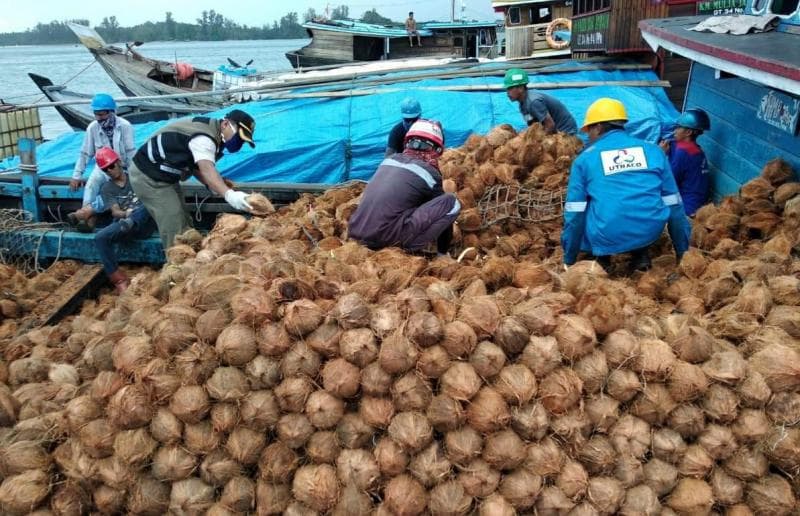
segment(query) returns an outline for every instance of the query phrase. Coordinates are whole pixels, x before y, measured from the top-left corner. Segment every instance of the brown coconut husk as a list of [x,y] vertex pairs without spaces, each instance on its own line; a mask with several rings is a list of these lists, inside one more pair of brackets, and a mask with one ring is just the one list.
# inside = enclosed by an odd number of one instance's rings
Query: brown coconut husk
[[655,339],[643,339],[640,341],[641,347],[641,353],[633,366],[646,380],[657,381],[666,379],[669,375],[676,361],[676,357],[669,344],[661,340]]
[[233,459],[223,449],[217,449],[207,455],[200,464],[199,473],[204,482],[215,487],[223,487],[230,479],[242,474],[242,465]]
[[223,363],[228,365],[237,366],[242,366],[254,358],[257,352],[256,335],[254,331],[249,327],[242,324],[231,324],[223,329],[217,338],[215,348]]
[[339,481],[345,485],[353,485],[362,490],[367,491],[374,487],[380,476],[380,471],[376,460],[372,454],[368,451],[363,449],[357,450],[342,450],[336,461],[337,472]]
[[553,334],[558,342],[560,352],[568,360],[576,360],[592,351],[597,342],[597,337],[590,320],[582,316],[567,314],[558,317],[558,322]]
[[429,488],[441,482],[451,474],[451,464],[446,458],[439,443],[435,441],[428,446],[412,458],[409,464],[408,469],[425,487]]
[[497,345],[501,347],[505,353],[512,355],[519,353],[523,350],[528,343],[530,338],[528,330],[525,327],[518,319],[512,316],[508,316],[501,319],[494,334],[494,339]]
[[645,421],[631,415],[623,415],[611,430],[610,437],[612,444],[619,454],[629,454],[639,459],[643,458],[650,448],[651,444],[651,432],[650,425]]
[[[440,432],[446,432],[457,428],[462,425],[466,417],[465,412],[460,402],[449,396],[444,394],[433,397],[426,410],[426,416],[434,428]],[[389,416],[389,420],[394,412],[390,402],[386,400],[389,405],[387,409],[391,411]]]
[[643,464],[638,458],[625,454],[621,454],[617,459],[614,471],[614,476],[622,485],[625,489],[638,485],[644,481],[644,475]]
[[392,398],[395,408],[399,411],[424,410],[430,403],[432,396],[432,389],[430,384],[427,379],[413,372],[408,372],[393,383],[391,390]]
[[330,429],[336,426],[344,413],[344,404],[342,400],[323,390],[319,390],[312,393],[308,398],[305,408],[305,412],[311,424],[318,429]]
[[207,415],[210,409],[210,403],[209,398],[206,392],[202,387],[195,385],[187,385],[179,388],[171,398],[169,406],[171,412],[182,421],[186,423],[197,423],[204,419]]
[[574,405],[580,400],[582,387],[582,382],[578,376],[572,369],[562,368],[554,371],[546,376],[542,381],[539,387],[539,398],[546,409],[552,413],[558,414],[562,414]]
[[511,405],[523,405],[527,403],[535,396],[537,389],[536,379],[532,372],[524,364],[514,364],[505,367],[501,370],[495,379],[494,386],[498,393]]
[[724,460],[736,451],[739,446],[730,428],[724,426],[713,424],[709,424],[698,438],[697,442],[714,460]]
[[503,477],[498,488],[498,493],[501,495],[518,510],[528,509],[534,505],[537,497],[541,491],[542,483],[541,477],[532,473],[525,469],[517,469]]
[[361,373],[361,388],[363,393],[367,395],[378,396],[388,395],[393,381],[392,376],[383,369],[377,361],[370,364],[363,369]]
[[517,513],[513,506],[499,494],[495,493],[482,500],[479,510],[479,516],[515,516]]
[[409,339],[404,336],[401,329],[399,329],[384,339],[380,348],[378,360],[382,369],[390,374],[398,374],[406,372],[414,367],[418,354],[416,347]]
[[260,432],[244,427],[237,427],[229,435],[226,445],[226,449],[232,458],[238,462],[245,465],[255,464],[259,460],[259,456],[266,443],[266,437]]
[[726,472],[739,480],[748,481],[754,481],[766,475],[769,469],[769,462],[766,456],[754,448],[744,446],[735,451],[732,455],[725,460],[724,467]]
[[477,342],[477,336],[474,330],[466,323],[462,321],[454,321],[444,325],[444,334],[440,343],[448,352],[454,358],[462,358],[467,356],[474,351]]
[[41,503],[45,499],[49,493],[50,487],[50,481],[49,477],[45,472],[37,470],[32,470],[5,479],[0,486],[0,507],[12,514],[26,514]]
[[66,405],[64,414],[70,429],[75,433],[85,424],[94,419],[99,418],[102,414],[102,405],[94,398],[87,395],[82,395],[72,399]]
[[591,475],[597,475],[608,474],[612,472],[616,459],[616,453],[610,441],[607,437],[600,435],[593,435],[581,448],[578,453],[578,459]]
[[283,356],[290,348],[293,342],[291,337],[282,324],[274,323],[268,323],[261,326],[258,331],[256,336],[258,349],[260,353],[266,356]]
[[[111,514],[119,512],[125,507],[126,497],[126,492],[123,490],[115,489],[103,484],[102,484],[92,492],[92,500],[97,509],[105,513]],[[167,503],[165,507],[169,507]]]
[[648,383],[643,389],[641,393],[637,396],[630,407],[631,413],[653,425],[660,426],[665,422],[668,416],[677,405],[675,401],[670,395],[668,390],[663,384],[653,383]]
[[712,384],[707,391],[702,401],[702,406],[707,415],[712,419],[724,423],[729,423],[735,420],[738,414],[739,399],[732,390],[717,384]]
[[341,398],[347,398],[355,396],[359,390],[360,382],[360,371],[358,367],[341,358],[328,361],[322,369],[321,374],[325,390]]
[[264,356],[259,354],[245,366],[245,373],[252,389],[264,389],[273,388],[280,380],[281,375],[279,362],[272,358]]
[[654,457],[673,464],[676,464],[685,453],[687,446],[681,435],[671,428],[660,428],[652,434],[652,453]]
[[[126,336],[113,348],[112,357],[114,368],[125,374],[131,375],[146,364],[153,356],[154,350],[149,338],[145,336]],[[14,375],[11,375],[11,383],[19,383],[14,381]],[[12,366],[21,362],[17,361],[11,364]],[[29,381],[38,381],[34,379]]]
[[417,312],[409,315],[405,328],[405,333],[409,340],[420,347],[427,347],[432,346],[440,342],[444,335],[444,329],[441,320],[430,312]]
[[218,361],[216,353],[211,346],[197,342],[179,353],[174,357],[175,371],[185,384],[201,384],[210,377],[218,365]]
[[759,480],[748,484],[746,495],[747,504],[751,507],[755,514],[787,515],[793,513],[797,507],[797,500],[791,488],[791,486],[783,477],[773,474],[771,474]]
[[686,452],[678,464],[678,469],[682,476],[697,478],[703,478],[709,474],[715,463],[713,458],[699,445],[695,444],[687,447]]
[[281,373],[284,377],[297,376],[304,376],[313,377],[318,374],[321,362],[321,358],[319,354],[309,347],[305,341],[298,341],[285,353],[281,362]]
[[473,398],[477,393],[483,383],[472,365],[466,362],[454,362],[440,378],[440,384],[441,392],[457,400],[467,401]]
[[794,425],[800,422],[800,393],[795,393],[781,392],[774,395],[770,401],[766,408],[766,413],[770,420],[778,425]]
[[308,419],[304,414],[296,414],[292,413],[281,416],[276,427],[278,437],[289,446],[293,448],[299,448],[303,446],[314,432],[314,428]]
[[292,492],[297,499],[309,507],[318,511],[325,511],[333,507],[339,499],[339,486],[334,468],[326,464],[314,465],[304,466],[296,471],[292,484]]
[[516,317],[533,335],[548,335],[552,333],[557,325],[554,310],[548,306],[543,305],[539,300],[528,300],[519,304],[512,309],[512,315]]
[[0,474],[3,477],[10,477],[31,470],[40,470],[45,471],[49,469],[52,461],[50,456],[40,442],[25,440],[5,444],[0,451]]
[[605,353],[599,350],[596,350],[582,358],[572,367],[583,383],[584,391],[588,393],[598,393],[604,386],[609,372]]
[[770,185],[777,187],[791,180],[794,176],[794,172],[790,164],[780,158],[775,158],[767,162],[761,172],[761,177],[767,180]]
[[256,506],[259,512],[263,514],[281,514],[288,506],[292,498],[289,485],[276,484],[260,481],[258,481],[256,487]]
[[706,392],[709,384],[709,380],[701,367],[681,360],[676,360],[668,381],[668,390],[672,398],[677,402],[682,402],[691,401],[700,397]]
[[582,464],[573,460],[567,460],[559,471],[554,484],[571,500],[580,500],[584,495],[588,487],[589,476]]
[[566,513],[575,507],[575,503],[568,497],[557,486],[545,486],[542,490],[537,499],[536,504],[536,513],[544,515],[554,515]]
[[692,404],[681,404],[673,410],[669,416],[668,423],[669,427],[680,433],[682,437],[687,438],[695,437],[701,434],[706,425],[706,420],[704,411],[697,406]]
[[463,485],[455,480],[451,480],[438,485],[434,487],[430,494],[429,508],[432,515],[460,515],[467,514],[472,506],[473,500],[465,491]]
[[401,412],[394,417],[388,428],[388,432],[389,436],[402,446],[404,450],[411,452],[417,452],[427,445],[432,440],[432,428],[430,424],[423,414],[416,412]]
[[476,459],[460,469],[458,479],[462,484],[469,495],[476,497],[485,497],[497,490],[500,480],[500,473],[492,468],[484,461],[480,459]]
[[351,515],[360,516],[367,516],[373,513],[373,505],[372,501],[368,495],[354,485],[346,485],[342,490],[339,500],[332,514],[335,516],[347,516]]
[[712,379],[718,382],[733,385],[737,384],[745,377],[747,365],[744,359],[738,351],[728,351],[724,352],[716,352],[703,366],[703,371]]
[[750,365],[747,366],[747,374],[743,381],[737,387],[737,393],[743,405],[748,407],[757,408],[763,407],[768,401],[772,395],[772,392],[763,376]]
[[[323,353],[329,356],[334,356],[337,352],[341,353],[342,358],[360,367],[364,367],[375,360],[378,355],[378,346],[377,346],[374,333],[370,329],[364,328],[359,328],[345,331],[339,336],[338,331],[335,337],[335,341],[331,338],[331,343],[336,345],[336,347],[330,346],[331,354]],[[330,327],[326,324],[319,327],[309,338],[309,345],[313,348],[322,353],[320,347],[314,345],[313,337],[323,328]]]
[[189,478],[173,483],[170,499],[169,511],[173,513],[195,513],[204,512],[214,504],[215,493],[213,488],[198,478]]
[[247,377],[242,370],[236,367],[219,367],[205,383],[206,390],[212,399],[223,402],[235,402],[240,400],[246,396],[249,391],[249,383]]
[[797,306],[800,305],[800,278],[792,276],[776,276],[778,277],[769,278],[768,283],[773,300],[776,304]]
[[[441,377],[451,364],[450,356],[443,347],[437,345],[423,349],[419,355],[416,365],[416,370],[425,377],[432,378],[437,378]],[[362,380],[362,388],[363,386],[363,378]]]
[[78,436],[85,452],[93,458],[101,458],[109,456],[113,453],[113,444],[116,433],[115,429],[108,419],[100,418],[89,422],[80,429]]
[[727,474],[723,469],[719,468],[715,468],[709,480],[714,498],[718,502],[727,505],[732,505],[741,502],[743,498],[744,488],[744,484],[740,481]]
[[483,444],[483,440],[480,434],[475,430],[467,425],[459,429],[447,432],[444,439],[445,449],[445,454],[449,461],[459,466],[465,466],[480,455]]
[[92,381],[91,388],[89,394],[91,397],[99,401],[106,401],[125,384],[125,379],[118,373],[114,371],[101,371]]
[[387,477],[394,477],[405,471],[410,459],[408,455],[401,446],[389,437],[384,437],[379,440],[374,449],[373,452],[377,465],[382,474]]
[[196,456],[190,453],[179,446],[170,445],[159,448],[154,454],[151,469],[153,474],[157,479],[165,481],[176,481],[182,479],[188,478],[196,468],[198,464],[198,460]]
[[613,369],[610,373],[607,379],[606,388],[606,392],[615,399],[621,402],[631,401],[643,388],[642,384],[639,379],[638,375],[629,369]]
[[761,410],[755,409],[742,409],[735,422],[731,425],[731,429],[737,441],[741,444],[753,444],[758,442],[767,435],[772,426],[772,424],[765,413]]
[[518,435],[524,439],[531,440],[537,440],[543,438],[546,434],[549,427],[550,419],[546,410],[542,404],[538,402],[534,402],[523,406],[517,406],[511,407],[511,427]]
[[158,445],[157,441],[153,439],[146,428],[140,428],[133,430],[124,430],[119,432],[116,437],[114,443],[114,448],[115,456],[127,464],[138,465],[147,462],[154,452]]
[[592,428],[598,432],[606,434],[619,418],[619,409],[620,403],[615,398],[602,395],[589,397],[585,402],[584,410]]
[[697,326],[688,326],[681,329],[677,336],[669,341],[678,358],[691,363],[696,363],[703,362],[709,359],[711,355],[714,342],[714,338],[708,331],[701,327]]
[[362,296],[356,293],[349,293],[339,298],[331,314],[338,322],[343,329],[348,329],[369,327],[371,315],[369,306]]
[[400,514],[412,516],[423,513],[428,503],[428,494],[424,488],[417,480],[410,476],[404,474],[392,478],[386,485],[384,489],[384,502],[391,511],[395,514]]
[[231,479],[225,486],[220,497],[219,502],[222,506],[232,511],[244,512],[250,510],[254,504],[255,496],[255,483],[249,478],[239,476]]
[[167,409],[162,407],[157,410],[151,421],[149,426],[150,434],[158,441],[163,444],[170,444],[178,442],[182,438],[183,423],[171,412]]
[[505,431],[496,432],[486,437],[482,455],[482,457],[492,468],[503,471],[514,469],[519,466],[526,457],[525,445],[521,439],[512,430],[503,430]]
[[315,389],[311,381],[305,377],[293,377],[284,379],[274,390],[275,396],[282,411],[293,412],[298,413],[303,411],[308,398]]
[[300,464],[299,457],[295,451],[282,442],[273,442],[264,448],[259,459],[259,470],[261,478],[273,482],[277,482],[284,483],[289,481]]
[[340,452],[341,447],[334,432],[325,431],[312,434],[305,446],[306,457],[313,463],[327,463],[332,464]]
[[277,422],[279,415],[279,403],[272,391],[266,390],[259,390],[255,391],[251,391],[241,402],[239,406],[239,416],[242,423],[255,430],[264,431],[273,427]]
[[796,306],[776,305],[770,310],[765,320],[765,324],[780,327],[795,339],[800,338],[800,311],[800,307]]
[[506,426],[510,420],[510,412],[507,404],[501,395],[493,388],[486,386],[480,389],[468,406],[467,411],[467,420],[470,425],[480,432],[488,433],[494,431],[499,430]]
[[469,360],[476,372],[481,378],[490,379],[496,376],[504,367],[507,359],[506,355],[499,346],[489,341],[481,341],[476,347],[471,355]]
[[525,453],[525,458],[524,467],[529,470],[545,478],[555,477],[561,470],[565,460],[565,456],[558,443],[550,437],[547,437],[538,442],[529,444]]
[[320,307],[312,301],[308,299],[300,299],[290,303],[286,307],[283,319],[283,324],[287,332],[297,337],[301,337],[309,334],[323,322],[324,314]]
[[659,459],[651,459],[644,465],[645,483],[660,497],[672,491],[678,480],[678,470],[672,465]]
[[621,483],[616,479],[609,477],[596,477],[589,480],[589,484],[587,490],[587,498],[598,511],[602,514],[614,514],[621,505],[625,495],[625,491]]
[[220,445],[221,439],[220,433],[215,430],[209,421],[204,421],[196,424],[187,424],[184,428],[184,438],[183,442],[186,449],[192,453],[202,455],[206,455],[215,449]]

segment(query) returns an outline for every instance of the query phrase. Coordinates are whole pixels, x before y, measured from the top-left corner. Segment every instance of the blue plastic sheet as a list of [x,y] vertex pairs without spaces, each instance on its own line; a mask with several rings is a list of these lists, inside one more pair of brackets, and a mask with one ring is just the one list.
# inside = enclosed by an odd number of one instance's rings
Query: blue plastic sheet
[[[485,76],[475,78],[431,79],[369,87],[377,93],[330,98],[272,99],[237,105],[256,119],[255,150],[245,145],[239,153],[224,156],[217,165],[221,173],[237,183],[258,182],[283,182],[337,184],[352,179],[368,180],[382,160],[389,131],[400,119],[400,102],[410,95],[421,101],[423,117],[441,120],[444,127],[447,147],[461,146],[472,133],[485,134],[498,124],[507,123],[521,131],[525,126],[516,104],[508,100],[505,91],[447,91],[435,88],[469,85],[476,87],[502,84],[502,78]],[[598,86],[553,89],[544,91],[563,102],[581,125],[585,111],[592,102],[601,97],[613,97],[625,103],[629,118],[628,130],[635,136],[654,142],[667,135],[678,114],[661,87]],[[71,133],[41,145],[37,150],[40,176],[70,178],[80,148],[84,133]],[[620,70],[614,71],[588,70],[580,72],[532,74],[530,87],[535,88],[537,83],[603,81],[653,81],[658,79],[651,71]],[[136,146],[143,144],[152,132],[167,122],[154,122],[135,126]],[[0,170],[17,168],[18,159],[13,158],[0,162]],[[209,114],[221,118],[232,107]],[[558,66],[573,68],[581,65],[575,62]],[[314,92],[320,87],[295,91]]]

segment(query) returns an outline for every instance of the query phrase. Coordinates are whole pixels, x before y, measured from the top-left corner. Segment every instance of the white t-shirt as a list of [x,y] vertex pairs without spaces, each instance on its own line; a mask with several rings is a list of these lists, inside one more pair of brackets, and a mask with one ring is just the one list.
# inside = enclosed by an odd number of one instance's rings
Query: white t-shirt
[[208,160],[215,164],[217,147],[213,139],[204,135],[200,135],[193,138],[189,141],[189,148],[196,163],[202,160]]

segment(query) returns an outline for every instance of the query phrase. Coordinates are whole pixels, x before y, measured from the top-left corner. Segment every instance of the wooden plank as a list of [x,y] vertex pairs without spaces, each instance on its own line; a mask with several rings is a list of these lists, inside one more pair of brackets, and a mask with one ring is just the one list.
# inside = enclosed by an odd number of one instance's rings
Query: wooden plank
[[64,282],[52,293],[37,305],[29,315],[23,319],[16,334],[21,335],[33,329],[46,325],[53,324],[76,309],[82,297],[88,292],[99,287],[105,279],[102,266],[98,264],[86,264]]

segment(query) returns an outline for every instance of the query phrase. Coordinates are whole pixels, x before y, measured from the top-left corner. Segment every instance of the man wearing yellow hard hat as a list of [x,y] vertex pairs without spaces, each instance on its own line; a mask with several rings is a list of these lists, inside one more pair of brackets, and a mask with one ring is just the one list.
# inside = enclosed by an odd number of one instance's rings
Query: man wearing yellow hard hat
[[557,131],[572,134],[577,132],[576,122],[564,104],[554,97],[528,88],[529,77],[525,69],[513,68],[507,71],[504,78],[504,86],[511,101],[518,102],[520,111],[528,126],[537,122],[542,124],[546,132],[553,133]]
[[679,261],[689,245],[690,226],[667,158],[658,146],[628,135],[623,128],[628,119],[624,105],[616,99],[602,98],[589,105],[581,131],[588,134],[589,144],[572,164],[564,209],[564,224],[562,235],[563,261],[566,266],[575,262],[580,251],[590,252],[605,269],[610,269],[612,255],[631,252],[632,256],[631,269],[646,270],[651,267],[647,249],[659,238],[666,223]]

